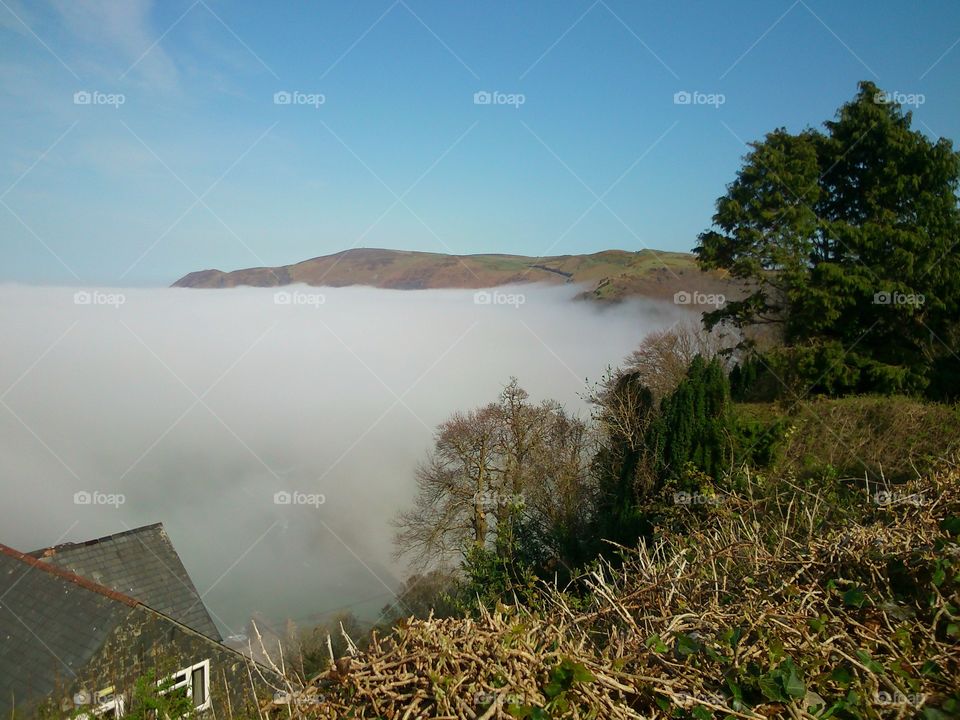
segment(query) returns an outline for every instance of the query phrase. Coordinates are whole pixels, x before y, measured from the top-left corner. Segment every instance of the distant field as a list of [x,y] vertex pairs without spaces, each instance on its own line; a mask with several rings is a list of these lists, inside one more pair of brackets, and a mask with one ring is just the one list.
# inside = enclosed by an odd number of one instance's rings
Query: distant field
[[207,270],[190,273],[174,283],[175,287],[212,288],[247,286],[270,287],[297,283],[336,287],[359,285],[395,289],[480,288],[528,282],[565,283],[581,284],[586,288],[580,296],[603,301],[613,301],[634,296],[670,299],[679,291],[735,295],[734,285],[721,273],[699,271],[693,256],[686,253],[609,250],[587,255],[567,255],[536,258],[516,255],[486,254],[460,256],[419,252],[361,248],[315,258],[291,265],[271,268],[250,268],[233,271]]

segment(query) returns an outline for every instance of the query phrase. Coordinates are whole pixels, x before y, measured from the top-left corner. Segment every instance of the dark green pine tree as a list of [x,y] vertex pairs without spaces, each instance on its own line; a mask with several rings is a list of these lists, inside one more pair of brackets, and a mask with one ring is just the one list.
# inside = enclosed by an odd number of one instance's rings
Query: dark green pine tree
[[870,82],[862,82],[855,98],[840,108],[835,119],[824,124],[826,132],[808,130],[794,136],[781,128],[754,145],[727,194],[718,200],[713,230],[701,234],[696,252],[703,268],[722,268],[751,283],[752,295],[707,315],[708,325],[727,320],[741,327],[765,323],[780,324],[789,368],[775,366],[781,375],[795,374],[802,389],[835,395],[850,392],[925,392],[936,398],[951,398],[960,393],[960,352],[960,210],[957,193],[960,182],[960,157],[948,139],[933,141],[911,128],[912,116]]
[[[638,373],[627,373],[618,379],[607,402],[622,409],[619,413],[620,421],[606,424],[612,429],[594,459],[593,471],[598,483],[598,494],[591,535],[598,540],[609,540],[632,547],[640,536],[649,533],[649,524],[639,508],[641,494],[646,490],[641,472],[646,458],[646,448],[633,438],[642,438],[654,410],[653,394],[641,381]],[[594,552],[602,552],[610,547],[600,545]],[[633,427],[624,427],[624,421],[631,423]]]
[[662,401],[659,417],[652,423],[647,444],[654,456],[655,472],[661,483],[680,478],[689,465],[717,480],[728,467],[731,455],[731,421],[729,384],[722,366],[717,358],[708,362],[698,355],[690,365],[687,375],[674,392]]

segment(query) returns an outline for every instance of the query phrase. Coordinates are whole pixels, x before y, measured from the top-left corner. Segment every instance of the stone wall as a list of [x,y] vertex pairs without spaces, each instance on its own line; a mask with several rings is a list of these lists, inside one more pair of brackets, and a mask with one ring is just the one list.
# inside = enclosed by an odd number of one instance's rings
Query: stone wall
[[51,698],[54,709],[62,711],[69,708],[71,712],[80,707],[75,701],[87,701],[91,706],[96,704],[99,691],[112,687],[115,695],[122,694],[128,710],[137,679],[152,671],[157,679],[169,677],[180,670],[209,660],[209,691],[212,712],[207,713],[218,718],[241,718],[258,717],[254,704],[272,696],[279,680],[260,667],[260,672],[267,676],[269,683],[263,681],[253,664],[244,656],[144,606],[132,607],[124,619],[113,628],[104,644],[58,697]]

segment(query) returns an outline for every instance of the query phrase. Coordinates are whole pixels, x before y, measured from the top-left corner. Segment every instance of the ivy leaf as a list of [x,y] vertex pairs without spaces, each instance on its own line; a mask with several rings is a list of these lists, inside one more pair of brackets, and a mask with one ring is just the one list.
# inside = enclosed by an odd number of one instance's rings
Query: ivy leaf
[[834,668],[830,676],[832,680],[842,687],[848,687],[853,680],[853,675],[849,668],[844,666]]
[[676,637],[675,650],[680,657],[685,658],[700,651],[701,647],[699,642],[694,638],[685,634],[681,634]]
[[737,683],[728,677],[726,680],[728,686],[734,699],[737,701],[743,701],[743,694],[741,689]]
[[934,587],[940,587],[946,578],[946,572],[943,561],[937,561],[935,569],[932,576],[932,580]]
[[884,669],[882,665],[873,659],[870,654],[863,650],[857,650],[856,655],[868,669],[875,673],[883,673]]
[[758,683],[761,691],[769,700],[782,702],[786,701],[786,697],[781,689],[780,684],[777,677],[771,674],[767,674],[759,678]]
[[594,682],[595,678],[591,672],[581,663],[573,663],[573,681],[576,682],[585,683]]
[[667,646],[662,640],[659,635],[655,634],[648,638],[645,644],[646,648],[652,648],[655,652],[660,653],[667,652],[669,648]]
[[509,705],[506,712],[512,717],[517,718],[530,718],[535,708],[528,705],[520,706]]
[[867,596],[860,588],[853,588],[846,591],[842,596],[844,604],[849,607],[862,608],[867,601]]
[[795,698],[803,698],[806,694],[806,687],[795,666],[791,662],[784,680],[784,688],[787,694]]
[[560,683],[556,682],[550,682],[543,686],[543,693],[547,698],[552,699],[556,697],[562,693],[564,689]]
[[951,516],[944,519],[940,525],[943,530],[949,534],[955,536],[960,535],[960,516]]

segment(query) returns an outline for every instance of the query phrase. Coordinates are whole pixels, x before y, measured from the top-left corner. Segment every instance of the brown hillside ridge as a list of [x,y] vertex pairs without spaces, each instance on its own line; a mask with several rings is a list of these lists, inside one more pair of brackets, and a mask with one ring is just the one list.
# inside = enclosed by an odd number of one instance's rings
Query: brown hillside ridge
[[607,250],[591,254],[539,257],[499,254],[453,255],[423,252],[365,248],[356,248],[286,266],[249,268],[227,272],[212,269],[189,273],[174,283],[173,287],[218,288],[242,286],[271,287],[301,283],[306,285],[336,287],[359,285],[390,289],[484,288],[521,283],[577,284],[586,287],[577,297],[613,302],[630,296],[672,300],[676,292],[723,294],[729,299],[739,295],[738,286],[724,273],[718,271],[704,272],[699,269],[693,254],[672,252]]

